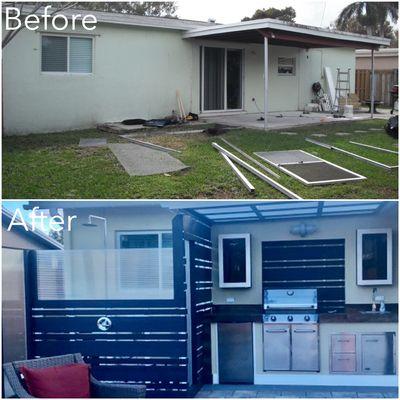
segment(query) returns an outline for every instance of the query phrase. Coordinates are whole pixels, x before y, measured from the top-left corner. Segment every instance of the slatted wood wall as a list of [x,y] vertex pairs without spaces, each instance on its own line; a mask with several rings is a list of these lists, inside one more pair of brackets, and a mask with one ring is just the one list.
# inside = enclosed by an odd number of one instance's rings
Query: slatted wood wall
[[345,304],[345,243],[344,239],[336,239],[332,240],[299,240],[262,242],[263,288],[275,289],[294,288],[317,288],[318,296],[318,308],[321,313],[334,310],[342,311]]
[[[394,85],[398,84],[398,70],[379,70],[375,72],[375,97],[378,101],[383,102],[385,106],[390,106],[391,98],[390,91]],[[371,70],[356,70],[355,90],[361,102],[370,99],[371,95]]]
[[[174,289],[174,300],[89,300],[81,301],[39,300],[37,291],[36,252],[31,251],[26,259],[26,281],[29,287],[27,299],[28,358],[43,357],[80,352],[84,357],[85,361],[91,364],[93,375],[100,380],[107,382],[124,383],[143,383],[147,385],[148,397],[187,397],[192,395],[211,374],[210,363],[209,327],[203,320],[211,309],[211,244],[210,228],[196,221],[190,216],[178,215],[173,221]],[[189,240],[193,265],[193,272],[191,276],[191,298],[192,304],[187,307],[185,240]],[[103,316],[108,316],[112,322],[110,329],[104,333],[97,328],[97,320]]]

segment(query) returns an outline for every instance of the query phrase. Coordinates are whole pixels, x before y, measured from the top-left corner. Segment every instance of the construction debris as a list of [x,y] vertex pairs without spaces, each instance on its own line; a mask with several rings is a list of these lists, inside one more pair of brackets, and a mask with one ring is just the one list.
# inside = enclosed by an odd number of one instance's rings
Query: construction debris
[[375,146],[366,144],[353,141],[349,141],[349,143],[350,143],[361,146],[374,149],[381,151],[390,153],[395,154],[399,154],[397,153],[399,152],[388,149]]
[[246,158],[258,166],[266,172],[272,175],[278,179],[281,177],[276,173],[270,169],[265,166],[261,163],[246,153],[239,148],[235,146],[222,137],[221,140],[239,153]]
[[364,176],[358,174],[302,150],[286,150],[282,151],[259,152],[255,153],[260,158],[298,180],[304,184],[309,185],[322,185],[348,182],[366,179]]
[[398,168],[398,166],[390,166],[371,159],[362,156],[343,149],[327,144],[319,142],[316,141],[312,139],[306,138],[306,141],[325,148],[343,153],[371,164],[388,170],[392,170]]
[[148,142],[143,141],[130,137],[132,136],[126,135],[119,135],[125,139],[130,141],[141,146],[143,146],[147,147],[161,151],[170,152],[174,152],[181,153],[181,151],[162,146]]
[[244,185],[249,192],[254,192],[255,190],[254,186],[253,186],[243,174],[234,164],[227,155],[222,152],[220,152],[221,155],[232,169],[237,176]]
[[233,154],[228,151],[213,141],[212,145],[214,148],[223,153],[238,164],[245,168],[264,181],[288,197],[294,199],[301,199],[301,197],[296,194],[264,174],[249,164]]
[[109,133],[119,134],[123,134],[132,133],[137,131],[141,129],[147,128],[142,125],[127,125],[120,123],[114,122],[116,123],[106,123],[97,125],[97,130]]

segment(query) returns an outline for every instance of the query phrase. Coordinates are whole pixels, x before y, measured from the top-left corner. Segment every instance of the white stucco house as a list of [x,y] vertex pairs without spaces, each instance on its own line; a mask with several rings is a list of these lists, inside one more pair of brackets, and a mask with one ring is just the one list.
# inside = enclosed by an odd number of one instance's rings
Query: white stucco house
[[[60,31],[39,29],[35,31],[22,30],[3,50],[3,93],[4,131],[9,135],[70,130],[95,126],[99,123],[134,118],[157,118],[165,116],[178,109],[176,97],[177,89],[181,94],[185,110],[200,114],[223,113],[288,111],[301,110],[312,99],[311,85],[318,80],[325,87],[324,67],[330,67],[335,78],[337,68],[351,69],[351,90],[354,91],[355,49],[377,49],[390,43],[389,39],[340,32],[267,19],[223,25],[214,23],[167,18],[148,17],[100,12],[89,12],[96,16],[98,22],[95,30],[87,31],[80,27],[74,31]],[[62,12],[69,17],[79,11],[68,10]]]

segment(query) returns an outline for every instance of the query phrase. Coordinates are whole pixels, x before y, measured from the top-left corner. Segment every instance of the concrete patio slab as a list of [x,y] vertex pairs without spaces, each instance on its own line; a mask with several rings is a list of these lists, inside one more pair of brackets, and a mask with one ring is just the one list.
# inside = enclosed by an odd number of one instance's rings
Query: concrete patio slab
[[357,398],[357,392],[352,392],[340,391],[342,392],[333,391],[332,393],[332,397],[335,398]]
[[207,384],[197,393],[196,398],[224,398],[228,397],[235,398],[328,398],[397,398],[398,389],[389,387],[372,387],[368,388],[364,387],[334,386],[309,386],[269,385],[216,385]]
[[107,139],[105,138],[81,138],[79,142],[79,147],[99,147],[106,146],[107,144]]
[[152,149],[131,143],[125,144],[109,144],[109,148],[114,154],[125,170],[130,176],[142,176],[166,173],[174,172],[189,168],[186,165],[166,152]]
[[[291,111],[293,112],[275,113],[269,113],[267,118],[268,130],[287,129],[301,126],[319,124],[340,122],[353,121],[358,121],[370,119],[370,114],[366,113],[360,113],[351,118],[334,118],[332,114],[320,112],[313,112],[309,114],[304,114],[300,111]],[[241,126],[247,128],[259,129],[264,130],[264,121],[259,121],[259,118],[264,115],[260,113],[250,113],[240,112],[240,113],[205,115],[201,115],[202,122],[223,124],[230,126]],[[380,114],[375,116],[376,119],[385,119],[389,118],[390,114]]]

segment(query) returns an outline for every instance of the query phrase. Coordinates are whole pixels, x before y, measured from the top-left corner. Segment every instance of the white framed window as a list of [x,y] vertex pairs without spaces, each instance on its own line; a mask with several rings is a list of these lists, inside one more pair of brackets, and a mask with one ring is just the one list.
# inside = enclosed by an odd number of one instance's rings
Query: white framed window
[[357,231],[357,285],[388,285],[392,284],[392,229],[361,229]]
[[225,234],[223,235],[219,235],[218,240],[219,268],[219,288],[247,288],[251,287],[251,272],[250,239],[250,234]]
[[127,231],[123,232],[117,232],[117,246],[120,250],[120,256],[118,266],[119,272],[118,285],[121,290],[134,291],[139,294],[139,292],[147,292],[157,294],[157,298],[169,299],[173,299],[174,295],[173,274],[173,256],[172,235],[172,231]]
[[296,58],[292,57],[278,57],[278,75],[288,76],[292,76],[296,75]]
[[93,70],[93,38],[84,36],[52,35],[46,35],[41,35],[41,72],[50,73],[92,74]]

